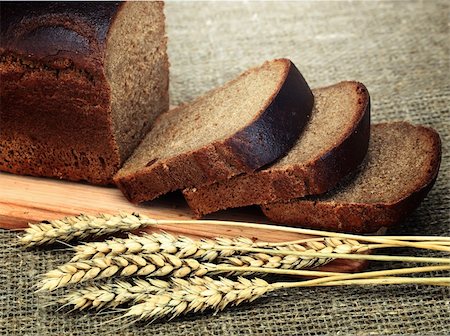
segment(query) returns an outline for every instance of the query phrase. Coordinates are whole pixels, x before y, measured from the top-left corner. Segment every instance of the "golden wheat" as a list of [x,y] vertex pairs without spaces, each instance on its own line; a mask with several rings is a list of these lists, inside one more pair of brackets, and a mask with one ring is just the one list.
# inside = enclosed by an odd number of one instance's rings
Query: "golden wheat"
[[82,261],[67,263],[45,274],[43,278],[38,285],[38,291],[42,291],[46,290],[51,291],[72,284],[80,283],[89,280],[94,280],[111,277],[115,275],[126,276],[147,276],[160,277],[170,275],[174,277],[184,277],[191,275],[201,276],[207,273],[206,268],[196,260],[188,258],[184,259],[165,253],[157,253],[155,254],[142,254],[138,255],[132,254],[110,257],[98,258]]
[[234,281],[224,278],[217,280],[207,277],[196,277],[188,279],[172,279],[173,286],[168,288],[165,292],[157,295],[151,295],[143,302],[132,306],[125,314],[122,318],[134,318],[137,320],[152,320],[168,316],[172,318],[182,314],[193,312],[203,311],[207,309],[221,310],[230,305],[237,305],[243,302],[250,302],[260,297],[269,291],[274,289],[269,283],[262,279],[255,278],[251,280],[241,277]]
[[130,234],[128,239],[125,239],[113,237],[103,242],[95,242],[87,243],[73,247],[76,253],[71,261],[86,260],[98,257],[113,256],[132,253],[151,253],[162,252],[175,255],[180,258],[184,258],[189,257],[206,261],[213,261],[219,256],[227,257],[233,254],[233,251],[217,251],[210,248],[215,245],[224,246],[251,246],[251,241],[244,238],[227,239],[223,238],[218,238],[214,241],[208,239],[196,240],[183,236],[175,236],[162,232],[163,233],[144,234],[140,236]]
[[154,224],[157,222],[145,216],[134,213],[130,214],[124,214],[116,215],[101,214],[97,216],[86,215],[82,214],[78,216],[71,216],[58,220],[46,221],[36,224],[29,224],[29,228],[25,229],[25,234],[19,237],[19,242],[26,247],[30,247],[38,245],[51,244],[58,240],[66,242],[76,239],[82,239],[89,236],[101,236],[121,231],[130,231]]
[[[313,257],[293,255],[275,255],[269,250],[265,253],[247,253],[239,249],[249,247],[271,247],[269,242],[255,242],[245,237],[231,238],[221,238],[196,240],[182,236],[174,236],[167,233],[154,233],[150,235],[146,234],[142,236],[130,235],[128,239],[114,238],[101,242],[88,243],[75,247],[76,254],[71,261],[75,262],[94,258],[115,256],[123,254],[136,253],[153,253],[162,252],[172,254],[180,258],[188,257],[210,262],[217,260],[218,263],[236,266],[250,266],[274,268],[295,269],[311,268],[321,266],[331,262],[334,258],[326,257]],[[359,253],[367,251],[370,247],[366,244],[362,244],[357,241],[332,238],[316,238],[293,244],[279,244],[271,249],[307,252],[332,253]],[[230,249],[224,250],[216,250],[226,247]]]
[[450,278],[446,277],[436,278],[387,277],[381,278],[372,278],[376,276],[402,274],[450,269],[449,265],[429,267],[369,272],[356,274],[332,276],[319,279],[296,282],[279,282],[271,283],[259,278],[248,279],[240,276],[236,281],[225,278],[213,279],[209,277],[197,277],[186,279],[172,279],[171,284],[166,290],[156,295],[150,294],[143,302],[133,306],[122,316],[112,320],[127,319],[132,323],[142,320],[154,320],[166,317],[171,318],[191,312],[203,311],[210,309],[217,312],[231,305],[238,305],[244,302],[252,302],[267,293],[276,290],[286,288],[320,286],[362,285],[385,284],[417,284],[450,286]]
[[147,298],[149,294],[157,294],[163,292],[170,286],[169,282],[157,279],[151,279],[147,280],[139,279],[135,279],[132,283],[123,281],[118,281],[114,283],[109,283],[98,286],[89,286],[85,288],[74,290],[61,298],[57,301],[65,306],[73,306],[73,309],[83,310],[89,308],[99,310],[103,308],[113,308],[131,302],[137,303],[141,302]]

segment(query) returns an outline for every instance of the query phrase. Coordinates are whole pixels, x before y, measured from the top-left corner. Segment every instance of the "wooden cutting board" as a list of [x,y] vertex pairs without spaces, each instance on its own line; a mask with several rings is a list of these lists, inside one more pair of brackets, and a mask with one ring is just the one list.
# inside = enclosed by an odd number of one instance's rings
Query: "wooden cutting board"
[[[121,211],[130,212],[137,212],[156,219],[193,219],[193,214],[180,194],[172,194],[151,202],[135,205],[128,202],[117,188],[111,187],[96,186],[53,179],[21,176],[0,172],[0,228],[9,229],[25,228],[28,224],[45,220],[57,219],[68,215],[108,213],[113,214]],[[193,237],[243,236],[264,241],[285,241],[308,238],[308,236],[295,233],[282,232],[274,230],[263,230],[228,226],[186,225],[174,224],[172,225],[159,225],[158,228],[174,234],[181,234]],[[206,217],[210,219],[229,220],[271,224],[256,207],[228,210]],[[322,268],[324,270],[342,272],[357,271],[363,268],[366,263],[354,260],[337,260]]]

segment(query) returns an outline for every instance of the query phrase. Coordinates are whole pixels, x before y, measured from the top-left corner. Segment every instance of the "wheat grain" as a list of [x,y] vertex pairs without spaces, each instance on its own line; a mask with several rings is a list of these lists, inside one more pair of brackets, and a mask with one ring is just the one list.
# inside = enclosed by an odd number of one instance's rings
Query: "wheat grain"
[[118,256],[98,258],[83,261],[71,262],[65,264],[45,274],[43,278],[38,285],[38,291],[46,290],[51,291],[71,284],[80,283],[89,280],[93,280],[111,277],[116,275],[125,276],[151,276],[158,277],[170,275],[174,277],[185,277],[189,275],[203,276],[208,271],[204,266],[196,260],[191,258],[181,259],[173,255],[165,253],[156,253],[154,254],[126,254]]
[[148,281],[141,279],[135,279],[133,283],[122,281],[118,281],[114,283],[109,283],[98,286],[91,286],[73,291],[58,300],[58,302],[66,306],[71,305],[74,309],[83,310],[89,308],[99,310],[103,308],[115,308],[126,303],[131,302],[138,303],[144,301],[151,294],[156,294],[164,291],[170,286],[169,282],[157,279],[149,279]]
[[38,245],[51,244],[58,240],[67,242],[76,239],[81,239],[90,236],[100,236],[120,231],[130,231],[154,224],[156,220],[134,213],[132,214],[125,214],[115,215],[101,214],[97,216],[91,216],[82,214],[77,216],[66,217],[60,220],[46,221],[36,224],[30,224],[23,235],[19,238],[19,243],[26,247],[30,247]]

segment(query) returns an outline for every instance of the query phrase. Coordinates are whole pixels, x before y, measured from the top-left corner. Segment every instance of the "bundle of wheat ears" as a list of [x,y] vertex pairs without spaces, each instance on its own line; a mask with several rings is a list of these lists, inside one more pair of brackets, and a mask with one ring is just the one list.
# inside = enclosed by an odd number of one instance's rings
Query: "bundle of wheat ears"
[[[450,286],[450,277],[401,277],[400,275],[450,270],[450,258],[382,255],[372,255],[367,252],[382,248],[406,247],[450,252],[450,237],[412,236],[408,237],[364,236],[252,223],[203,220],[155,220],[139,214],[126,214],[112,215],[103,214],[96,216],[81,215],[30,225],[18,239],[21,244],[28,248],[40,245],[99,237],[167,224],[196,224],[238,226],[309,234],[311,238],[277,243],[256,241],[244,237],[204,239],[197,240],[183,236],[174,236],[165,232],[137,235],[129,233],[128,238],[111,237],[104,241],[88,242],[72,247],[74,255],[70,261],[43,275],[36,291],[50,291],[89,280],[98,282],[61,296],[58,300],[60,304],[81,310],[90,308],[116,310],[120,307],[126,307],[125,313],[115,319],[128,319],[130,324],[142,320],[152,321],[165,317],[173,318],[182,314],[207,310],[218,311],[228,306],[252,301],[271,291],[282,288],[323,286],[398,284],[416,284]],[[319,267],[338,259],[414,262],[435,265],[348,274],[315,270]],[[260,277],[269,274],[307,277],[307,280],[270,283]]]

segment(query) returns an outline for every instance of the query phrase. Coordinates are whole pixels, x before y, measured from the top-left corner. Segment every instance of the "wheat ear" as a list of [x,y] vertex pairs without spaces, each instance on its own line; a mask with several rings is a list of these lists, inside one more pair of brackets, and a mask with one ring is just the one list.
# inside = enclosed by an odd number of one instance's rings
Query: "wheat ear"
[[135,279],[132,283],[123,281],[118,281],[114,283],[109,283],[98,286],[90,286],[85,288],[72,291],[58,300],[64,306],[73,306],[73,309],[83,310],[89,308],[99,310],[103,308],[114,308],[132,301],[132,302],[137,303],[141,302],[147,298],[149,294],[157,294],[163,292],[170,286],[169,282],[157,279],[151,279],[147,280],[139,279]]
[[[445,264],[450,264],[450,258],[436,257],[424,257],[402,256],[380,255],[374,255],[343,253],[334,253],[311,251],[298,251],[278,249],[264,249],[258,248],[238,247],[234,247],[234,249],[246,252],[263,253],[269,253],[279,255],[288,255],[304,257],[329,258],[336,258],[349,259],[362,260],[385,261],[417,262]],[[215,246],[212,248],[219,250],[228,250],[232,249],[231,247]]]
[[122,318],[134,318],[137,320],[153,320],[168,316],[172,318],[185,313],[203,311],[207,309],[221,310],[230,305],[237,305],[243,302],[250,302],[260,297],[269,291],[273,290],[272,286],[264,280],[256,278],[251,280],[241,277],[234,281],[224,278],[217,280],[207,277],[196,277],[187,279],[172,279],[173,286],[161,294],[151,296],[143,302],[132,306]]
[[19,243],[26,247],[30,247],[38,245],[51,244],[58,240],[66,242],[76,239],[82,239],[89,236],[101,236],[114,233],[120,231],[130,231],[154,224],[157,222],[145,216],[134,213],[129,215],[124,213],[119,215],[114,215],[102,214],[97,216],[83,215],[66,217],[59,220],[45,221],[35,224],[29,224],[29,228],[25,229],[25,234],[19,237]]
[[[106,308],[115,308],[120,305],[131,303],[144,303],[133,307],[126,316],[136,315],[140,310],[145,318],[152,318],[163,317],[155,315],[154,310],[161,308],[161,304],[165,302],[169,306],[164,309],[164,315],[170,315],[174,312],[180,313],[181,307],[175,308],[174,302],[182,303],[182,307],[187,307],[183,312],[203,310],[209,308],[220,310],[230,304],[238,304],[244,301],[250,301],[268,291],[280,288],[298,287],[355,285],[403,283],[429,284],[450,286],[450,278],[410,278],[392,277],[392,275],[399,275],[449,270],[450,266],[426,266],[407,268],[365,272],[353,274],[334,274],[329,272],[311,271],[299,271],[322,276],[318,279],[306,280],[299,282],[280,282],[271,284],[261,279],[250,280],[240,277],[237,282],[222,278],[215,280],[208,277],[183,279],[173,278],[169,281],[152,279],[148,280],[136,279],[132,283],[120,281],[99,286],[93,286],[73,291],[59,300],[64,306],[71,305],[75,309],[83,310],[89,308],[97,309]],[[181,300],[181,294],[187,296]],[[168,311],[171,306],[173,311]],[[218,300],[220,295],[220,305]]]
[[[177,316],[191,312],[204,311],[208,309],[219,311],[231,305],[238,305],[244,302],[251,302],[269,292],[283,288],[302,287],[308,287],[313,286],[308,281],[294,282],[281,282],[271,283],[259,278],[248,279],[240,276],[236,281],[224,278],[216,280],[208,277],[185,279],[172,279],[172,286],[157,295],[151,295],[143,302],[132,306],[123,316],[113,320],[124,318],[131,319],[133,323],[142,320],[154,320],[165,317],[173,318]],[[416,284],[439,285],[450,285],[450,278],[412,278],[408,277],[404,278],[390,277],[370,279],[371,274],[367,271],[367,275],[346,279],[344,275],[320,278],[321,282],[316,285],[321,286],[360,285],[383,284]],[[422,270],[419,268],[407,270],[390,270],[390,274],[403,274],[408,271],[415,272],[427,272],[433,269],[429,267]],[[373,274],[381,274],[380,270]]]
[[[105,307],[114,308],[120,305],[133,301],[134,303],[141,302],[148,298],[150,294],[161,294],[175,284],[180,283],[187,283],[172,277],[172,283],[158,279],[147,278],[147,280],[141,279],[135,279],[133,283],[122,281],[118,281],[114,283],[107,283],[100,286],[90,286],[86,288],[75,290],[58,300],[65,305],[71,305],[76,309],[82,310],[88,308],[100,309]],[[302,275],[310,277],[327,277],[341,275],[345,275],[344,273],[340,273],[321,271],[310,271],[296,271],[295,275]],[[271,273],[274,271],[269,269],[263,269],[267,273]],[[247,269],[251,271],[252,268]]]
[[[335,252],[349,252],[365,248],[359,245],[339,244],[335,240],[332,247],[316,241],[308,242],[304,245],[292,245],[283,248],[292,248],[292,255],[273,255],[274,250],[263,249],[264,253],[229,256],[237,252],[233,249],[241,249],[243,245],[252,245],[252,241],[245,238],[233,239],[219,238],[214,241],[206,240],[194,241],[186,237],[177,238],[167,234],[155,234],[146,237],[134,237],[128,241],[128,245],[119,239],[115,239],[110,242],[98,243],[92,243],[84,246],[83,256],[96,256],[91,259],[81,260],[79,255],[73,261],[63,265],[47,273],[39,285],[40,290],[54,290],[69,284],[78,283],[89,280],[111,277],[117,274],[124,276],[164,276],[185,277],[191,275],[201,276],[210,271],[217,273],[217,268],[212,264],[202,261],[218,259],[219,265],[231,265],[289,269],[299,269],[315,267],[329,262],[334,258],[322,257],[321,253],[331,255]],[[299,251],[311,251],[315,252],[315,257],[293,255]],[[218,252],[213,249],[214,246],[228,247],[232,248],[223,252]],[[139,248],[134,248],[135,241],[140,241]],[[162,253],[148,253],[161,250],[166,251]],[[107,256],[101,255],[107,251]],[[250,274],[243,269],[244,274]],[[235,270],[233,273],[241,274]],[[156,240],[158,246],[154,245]],[[175,254],[165,252],[176,252]]]
[[194,224],[230,226],[273,230],[333,238],[348,239],[389,245],[393,246],[410,247],[450,252],[450,246],[445,246],[448,244],[439,244],[441,239],[445,241],[447,237],[435,237],[437,241],[431,241],[430,237],[425,237],[424,241],[420,241],[420,237],[416,237],[409,242],[400,236],[398,240],[392,237],[384,238],[381,236],[368,236],[330,232],[317,230],[305,229],[274,225],[240,222],[208,220],[158,220],[134,213],[129,215],[124,213],[116,215],[101,214],[97,216],[82,215],[64,218],[60,220],[50,221],[46,221],[36,224],[31,224],[24,235],[19,238],[19,242],[26,247],[52,243],[57,240],[64,241],[69,241],[73,239],[79,239],[91,235],[95,236],[108,234],[120,231],[131,231],[153,225],[161,227],[165,225],[181,224],[188,225]]
[[[87,260],[98,257],[107,257],[131,253],[146,253],[167,252],[181,258],[188,257],[203,261],[216,262],[220,265],[243,266],[289,269],[302,269],[319,267],[333,261],[335,258],[325,257],[317,257],[289,255],[280,255],[271,253],[271,250],[265,250],[267,253],[247,253],[239,250],[242,248],[256,246],[270,246],[269,242],[255,242],[245,237],[231,238],[221,238],[196,240],[182,236],[174,236],[167,233],[155,233],[141,236],[130,235],[128,239],[112,238],[103,242],[94,242],[74,247],[76,254],[71,261]],[[277,245],[271,249],[283,249],[295,251],[326,253],[360,253],[368,250],[369,246],[356,241],[322,237],[303,241],[296,244]],[[247,275],[252,273],[245,272],[241,273],[235,271],[229,274]],[[216,246],[230,249],[218,251],[214,249]],[[212,271],[212,273],[223,273],[223,271]]]
[[108,257],[126,254],[151,253],[157,253],[161,252],[175,255],[180,258],[184,258],[188,257],[205,261],[212,261],[220,256],[224,257],[233,255],[234,251],[217,251],[211,248],[214,246],[236,246],[247,247],[252,246],[252,240],[245,238],[236,238],[232,239],[224,238],[195,240],[185,236],[174,236],[167,233],[163,232],[161,233],[144,234],[140,236],[130,234],[129,238],[125,239],[113,237],[103,242],[95,242],[87,243],[74,247],[75,255],[71,261],[87,260],[99,257]]
[[[76,253],[71,261],[87,260],[98,257],[114,256],[131,253],[152,253],[161,252],[170,253],[182,258],[188,257],[205,261],[211,262],[217,259],[219,263],[228,264],[236,266],[251,266],[290,269],[300,269],[317,267],[328,263],[335,258],[328,258],[288,255],[284,256],[274,255],[268,249],[266,253],[246,253],[240,248],[262,247],[271,246],[269,242],[255,242],[245,237],[231,238],[221,238],[196,240],[182,236],[174,236],[167,233],[154,233],[141,236],[130,235],[128,239],[112,238],[103,242],[95,242],[73,247]],[[368,250],[371,246],[351,240],[321,237],[302,241],[296,244],[284,244],[280,243],[271,249],[282,249],[295,251],[329,253],[360,253]],[[216,247],[228,249],[217,250]]]
[[[219,262],[236,266],[248,266],[293,269],[311,268],[324,265],[337,258],[364,260],[443,263],[450,263],[450,258],[435,258],[400,256],[370,255],[360,254],[371,249],[378,248],[377,244],[364,244],[352,239],[343,239],[323,237],[305,240],[294,243],[281,243],[255,242],[245,237],[231,238],[221,238],[196,240],[183,236],[176,236],[166,233],[154,233],[150,235],[146,234],[142,236],[130,235],[128,239],[114,238],[101,242],[88,243],[74,247],[76,253],[71,261],[75,262],[98,258],[113,257],[124,254],[151,253],[157,253],[162,252],[174,255],[178,258],[191,258],[203,261],[213,262],[219,258]],[[380,243],[381,247],[387,247]]]
[[85,261],[71,262],[65,264],[45,274],[43,278],[38,285],[38,291],[48,290],[52,291],[70,284],[80,283],[89,280],[99,279],[111,277],[118,274],[121,276],[154,276],[158,277],[163,276],[184,277],[190,275],[202,276],[208,272],[206,268],[196,260],[188,258],[182,259],[170,254],[164,253],[157,253],[155,254],[142,254],[138,255],[132,254],[111,257],[97,258]]
[[[344,254],[363,253],[369,249],[368,245],[362,244],[353,240],[344,240],[323,238],[319,240],[317,239],[305,240],[296,244],[288,244],[282,245],[280,244],[269,249],[260,249],[255,253],[243,251],[239,246],[232,257],[219,258],[219,266],[224,266],[229,265],[247,267],[259,267],[289,270],[310,269],[325,265],[334,260],[330,255],[337,254],[337,255]],[[315,257],[297,255],[296,256],[295,252],[316,253]],[[253,246],[270,246],[270,243],[262,242],[253,244]],[[278,254],[279,251],[292,251],[292,254]],[[247,275],[252,273],[247,273],[231,272],[234,274]],[[321,257],[320,254],[328,256]]]

